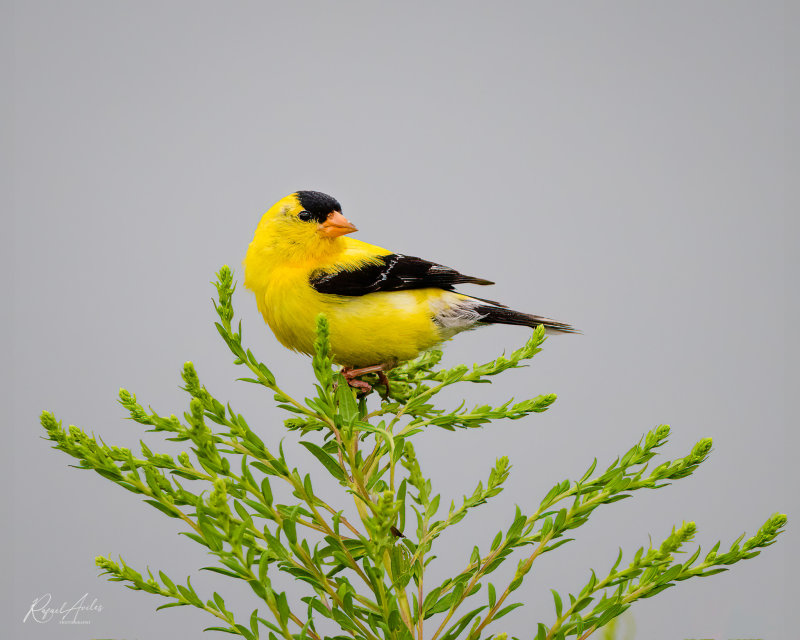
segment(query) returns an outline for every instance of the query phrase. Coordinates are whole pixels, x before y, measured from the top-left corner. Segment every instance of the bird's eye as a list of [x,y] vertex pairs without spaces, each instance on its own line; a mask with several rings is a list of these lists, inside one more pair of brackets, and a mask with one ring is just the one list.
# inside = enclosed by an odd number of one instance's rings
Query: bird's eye
[[312,216],[313,215],[309,212],[304,210],[298,213],[298,218],[302,221],[307,221],[311,220]]

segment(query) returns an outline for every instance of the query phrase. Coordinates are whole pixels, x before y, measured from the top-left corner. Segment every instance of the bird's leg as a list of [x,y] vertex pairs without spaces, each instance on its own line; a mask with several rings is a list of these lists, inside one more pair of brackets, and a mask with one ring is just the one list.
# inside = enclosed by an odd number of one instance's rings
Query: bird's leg
[[367,394],[372,391],[372,386],[365,381],[356,379],[351,379],[347,378],[348,385],[353,388],[360,392]]
[[347,367],[343,368],[342,372],[345,377],[349,379],[370,373],[382,372],[387,366],[386,364],[379,364],[355,369]]
[[384,364],[372,365],[367,367],[357,368],[343,367],[341,372],[350,386],[363,391],[367,393],[372,390],[372,386],[368,383],[362,380],[355,379],[369,373],[377,373],[382,384],[384,384],[387,390],[387,395],[389,388],[389,381],[385,373],[385,370],[395,365],[392,363],[382,363]]
[[384,370],[383,369],[377,372],[381,383],[385,386],[386,391],[386,395],[384,398],[385,401],[388,397],[390,392],[390,385],[389,380]]

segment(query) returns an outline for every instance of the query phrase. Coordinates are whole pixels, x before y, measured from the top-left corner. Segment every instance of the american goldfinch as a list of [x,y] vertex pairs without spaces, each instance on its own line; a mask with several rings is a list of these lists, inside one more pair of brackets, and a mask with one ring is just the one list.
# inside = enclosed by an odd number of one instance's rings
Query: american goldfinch
[[385,380],[384,372],[399,362],[409,360],[460,332],[489,324],[504,324],[534,327],[541,324],[551,331],[570,333],[577,331],[570,325],[544,317],[514,311],[499,303],[454,291],[454,286],[460,284],[491,285],[491,281],[462,274],[451,268],[415,257],[396,253],[346,236],[358,229],[343,216],[339,202],[331,196],[315,191],[297,191],[279,201],[263,215],[244,259],[244,286],[254,292],[259,310],[279,341],[287,348],[307,354],[314,353],[316,317],[323,312],[329,320],[332,360],[343,366],[345,377],[352,386],[368,389],[370,385],[354,378],[375,371]]

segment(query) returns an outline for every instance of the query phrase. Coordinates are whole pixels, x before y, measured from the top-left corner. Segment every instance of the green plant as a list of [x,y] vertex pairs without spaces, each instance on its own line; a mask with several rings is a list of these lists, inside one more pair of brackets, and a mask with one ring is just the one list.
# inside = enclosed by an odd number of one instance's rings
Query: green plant
[[[145,502],[188,526],[184,535],[207,548],[217,564],[203,568],[247,583],[269,612],[253,611],[246,623],[238,622],[219,593],[201,598],[188,579],[178,585],[162,571],[140,573],[122,561],[98,556],[97,565],[113,580],[167,599],[161,607],[194,606],[220,619],[214,629],[253,639],[267,633],[269,638],[451,639],[506,638],[498,621],[522,603],[510,601],[538,557],[569,542],[571,532],[585,523],[596,508],[629,497],[639,489],[658,489],[693,472],[711,453],[711,439],[701,439],[685,457],[648,466],[671,432],[667,425],[657,427],[601,472],[594,461],[580,479],[555,483],[530,515],[517,508],[508,526],[499,531],[487,550],[476,547],[460,571],[438,585],[424,581],[436,537],[502,491],[510,470],[508,458],[497,459],[487,478],[459,503],[444,509],[419,464],[412,442],[416,434],[431,426],[452,430],[476,427],[501,418],[515,419],[546,410],[556,398],[545,394],[522,402],[441,410],[431,400],[445,387],[463,382],[480,383],[535,356],[545,338],[540,326],[521,349],[482,365],[437,369],[442,353],[432,351],[391,371],[389,390],[372,381],[385,395],[371,411],[366,397],[359,397],[331,367],[326,318],[318,318],[316,351],[312,363],[317,382],[314,396],[299,402],[282,390],[272,372],[243,346],[241,324],[234,330],[232,300],[234,287],[231,270],[224,266],[217,275],[217,328],[236,360],[251,372],[243,380],[266,388],[289,415],[284,424],[355,504],[359,520],[347,518],[343,506],[320,499],[309,474],[292,467],[281,448],[268,445],[229,404],[220,403],[200,382],[193,364],[185,363],[181,377],[191,399],[182,419],[143,408],[134,394],[122,389],[118,399],[134,421],[192,448],[175,456],[152,452],[143,442],[139,454],[126,448],[111,446],[71,425],[66,431],[49,411],[40,420],[54,446],[123,488],[146,497]],[[585,638],[624,612],[636,600],[653,596],[681,580],[712,575],[772,544],[786,522],[786,515],[774,514],[751,538],[740,537],[723,553],[718,543],[702,557],[699,547],[681,563],[675,558],[695,535],[695,523],[682,523],[659,545],[640,548],[624,563],[622,550],[606,573],[591,571],[587,583],[566,597],[553,590],[554,618],[535,627],[536,639]],[[276,577],[283,573],[308,585],[308,596],[291,603]],[[516,571],[507,585],[489,583],[490,574],[514,555],[517,559]],[[284,482],[293,496],[289,504],[278,504],[271,484]],[[339,635],[325,635],[328,628],[337,628]]]

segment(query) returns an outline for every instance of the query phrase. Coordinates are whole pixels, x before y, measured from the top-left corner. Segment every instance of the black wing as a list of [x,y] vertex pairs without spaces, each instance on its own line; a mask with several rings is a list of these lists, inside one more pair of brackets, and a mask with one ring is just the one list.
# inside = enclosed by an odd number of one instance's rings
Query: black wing
[[355,270],[343,270],[330,273],[318,272],[311,275],[310,283],[315,290],[321,293],[348,296],[359,296],[378,291],[394,291],[434,287],[451,291],[456,284],[466,283],[484,285],[495,284],[487,280],[464,275],[448,267],[415,257],[398,254],[380,256],[381,263],[366,265]]

